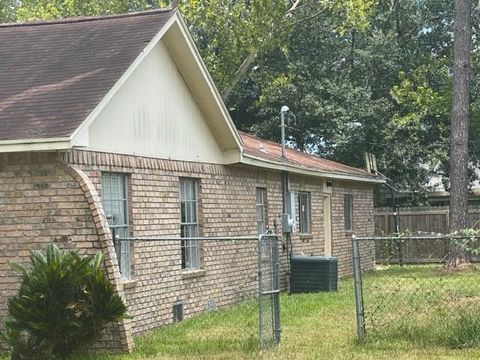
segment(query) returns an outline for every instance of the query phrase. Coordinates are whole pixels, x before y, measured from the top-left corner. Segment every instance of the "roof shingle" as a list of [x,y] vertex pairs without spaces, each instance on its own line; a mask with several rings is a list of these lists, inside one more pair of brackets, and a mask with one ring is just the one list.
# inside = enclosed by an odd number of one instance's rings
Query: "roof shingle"
[[38,139],[70,136],[102,99],[147,45],[166,23],[174,11],[164,9],[117,16],[66,19],[58,21],[0,25],[0,140]]

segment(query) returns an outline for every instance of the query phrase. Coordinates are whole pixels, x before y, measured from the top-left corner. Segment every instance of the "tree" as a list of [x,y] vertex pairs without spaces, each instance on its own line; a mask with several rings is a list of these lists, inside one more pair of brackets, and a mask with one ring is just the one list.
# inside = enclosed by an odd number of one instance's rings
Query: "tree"
[[[320,14],[317,7],[299,7],[293,16],[303,20],[295,24],[284,47],[257,57],[251,72],[240,83],[228,102],[232,117],[239,128],[275,140],[279,139],[278,108],[286,103],[296,115],[296,123],[288,130],[290,145],[355,166],[364,166],[364,151],[376,154],[379,170],[393,180],[396,187],[414,193],[409,201],[422,203],[428,193],[428,184],[432,176],[440,176],[448,182],[450,168],[449,161],[450,119],[452,99],[452,57],[453,39],[451,35],[454,7],[450,0],[394,1],[378,2],[365,27],[347,26],[341,12],[325,8]],[[471,123],[472,130],[480,127],[480,97],[473,95]],[[479,157],[479,141],[472,136],[470,140],[470,163],[474,165]],[[472,91],[474,95],[479,93],[478,77],[472,77]],[[478,61],[473,62],[475,75],[479,73]],[[478,26],[478,18],[473,25]]]
[[14,0],[0,0],[0,23],[11,22],[15,21],[15,11],[16,1]]
[[16,13],[17,19],[23,21],[44,20],[80,16],[87,16],[115,14],[150,9],[165,3],[161,0],[116,0],[112,1],[96,0],[39,0],[21,0],[16,8]]
[[[343,18],[343,22],[339,27],[340,31],[351,26],[362,29],[368,26],[368,19],[375,6],[375,0],[326,0],[322,1],[296,0],[291,2],[291,6],[286,11],[282,12],[283,7],[271,2],[277,11],[265,13],[266,17],[262,15],[260,24],[264,24],[265,19],[273,23],[273,30],[267,33],[263,30],[261,37],[263,46],[257,43],[256,46],[251,47],[247,55],[235,72],[233,76],[222,91],[222,97],[226,101],[236,86],[247,74],[258,54],[264,51],[272,49],[279,45],[281,48],[288,32],[293,26],[304,21],[309,21],[315,18],[323,12],[327,10],[332,11]],[[311,7],[315,8],[315,12],[305,17],[296,18],[292,18],[292,14],[302,7]]]
[[[334,9],[324,9],[320,14],[315,6],[299,8],[294,16],[303,20],[296,23],[284,48],[256,58],[254,71],[249,74],[229,103],[235,121],[239,127],[272,139],[278,139],[278,108],[286,102],[296,114],[297,122],[294,129],[290,129],[290,143],[302,149],[356,166],[364,166],[364,151],[374,152],[387,174],[402,182],[411,178],[415,184],[425,182],[426,175],[414,176],[417,169],[411,166],[412,162],[423,161],[425,145],[432,143],[434,122],[426,128],[422,125],[415,126],[393,119],[405,117],[401,114],[403,105],[398,103],[391,89],[401,82],[401,73],[408,74],[423,62],[430,63],[430,49],[423,50],[419,44],[431,42],[438,53],[435,37],[420,32],[429,20],[425,14],[425,19],[417,14],[427,12],[416,1],[396,2],[395,6],[379,4],[374,15],[370,15],[367,25],[350,24],[347,28],[345,18]],[[445,43],[444,39],[439,39],[438,43]]]
[[451,145],[450,166],[451,172],[450,181],[451,185],[450,192],[450,227],[451,231],[456,231],[464,229],[467,225],[468,195],[468,145],[469,111],[470,104],[469,95],[470,69],[471,17],[471,0],[455,0],[454,38],[453,90],[452,106],[451,129]]
[[286,36],[290,30],[286,25],[288,20],[285,15],[288,10],[285,0],[264,0],[242,1],[220,0],[190,0],[180,2],[179,6],[188,23],[194,39],[211,74],[224,99],[228,97],[238,81],[245,76],[256,56],[282,46]]

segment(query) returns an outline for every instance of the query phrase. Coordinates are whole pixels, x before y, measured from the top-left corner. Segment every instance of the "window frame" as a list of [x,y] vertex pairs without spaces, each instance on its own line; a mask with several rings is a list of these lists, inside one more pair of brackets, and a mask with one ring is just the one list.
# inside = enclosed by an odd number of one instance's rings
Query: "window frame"
[[[257,235],[261,235],[265,233],[268,225],[268,212],[267,189],[263,187],[256,187],[256,193],[255,191],[256,199],[256,214],[255,212]],[[261,218],[258,217],[260,209]],[[259,203],[259,197],[261,200]],[[261,230],[259,229],[261,225]]]
[[[179,194],[180,216],[180,235],[182,238],[195,237],[200,237],[199,205],[199,179],[195,178],[181,177],[179,180]],[[181,240],[181,268],[187,270],[196,270],[201,269],[201,255],[200,242],[196,240]],[[194,186],[189,189],[191,194],[195,195],[193,199],[186,199],[187,193],[187,187],[189,183]],[[187,227],[191,229],[193,228],[193,235],[185,236],[185,230]],[[189,216],[194,218],[195,221],[183,221],[184,218],[188,218]],[[192,209],[191,204],[193,204],[193,212]],[[187,210],[188,206],[191,209]]]
[[353,195],[351,194],[344,194],[344,230],[347,232],[353,232],[354,230],[354,225],[353,216],[354,212],[353,205]]
[[[299,210],[298,214],[299,220],[298,228],[300,234],[306,234],[310,235],[312,233],[311,224],[311,193],[304,191],[298,191],[298,202]],[[305,211],[302,211],[302,206],[303,200],[306,200],[306,204]],[[301,220],[303,219],[302,213],[306,213],[305,220]]]
[[[124,237],[130,237],[129,212],[129,175],[124,173],[114,172],[101,172],[101,200],[104,211],[112,236],[120,274],[122,278],[126,279],[130,278],[132,272],[131,269],[132,266],[131,261],[131,243],[124,241],[119,243],[116,238],[119,231],[119,229],[124,229]],[[110,176],[109,194],[112,195],[112,176],[118,177],[121,182],[121,198],[107,198],[107,193],[106,178]],[[119,224],[115,224],[114,213],[111,214],[112,218],[109,218],[109,208],[111,208],[113,202],[121,202],[123,209],[123,223]],[[106,205],[110,201],[110,207]]]

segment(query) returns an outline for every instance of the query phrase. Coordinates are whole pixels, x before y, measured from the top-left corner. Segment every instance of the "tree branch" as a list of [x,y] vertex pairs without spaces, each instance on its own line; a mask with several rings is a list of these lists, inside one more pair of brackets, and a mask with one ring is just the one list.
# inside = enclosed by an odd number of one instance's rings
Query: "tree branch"
[[289,10],[287,10],[286,14],[288,14],[292,12],[296,9],[299,4],[301,0],[296,0],[295,2]]
[[[237,70],[230,84],[225,87],[221,92],[221,95],[224,101],[226,101],[237,84],[246,73],[257,55],[256,51],[251,51],[248,55],[244,60]],[[325,9],[324,8],[314,14],[298,20],[294,22],[287,24],[287,26],[293,26],[302,22],[310,20],[320,15]],[[296,0],[295,2],[289,10],[287,10],[286,15],[294,11],[299,5],[301,0]]]
[[236,85],[246,73],[249,68],[254,60],[256,56],[256,52],[251,51],[248,55],[237,70],[230,84],[229,85],[225,87],[221,94],[224,101],[228,99],[229,96],[233,90]]

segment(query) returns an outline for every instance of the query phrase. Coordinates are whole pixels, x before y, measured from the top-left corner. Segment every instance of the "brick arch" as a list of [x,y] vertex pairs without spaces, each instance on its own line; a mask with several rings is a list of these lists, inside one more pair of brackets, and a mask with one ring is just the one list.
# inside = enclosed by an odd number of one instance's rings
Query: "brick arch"
[[[109,280],[113,285],[114,289],[122,299],[126,302],[122,284],[120,280],[120,276],[112,234],[109,227],[99,195],[92,181],[85,172],[75,165],[67,164],[66,169],[79,185],[84,194],[89,206],[94,222],[102,252],[104,259],[106,273]],[[118,321],[118,327],[122,351],[127,352],[131,352],[134,347],[131,323],[130,319],[123,319]]]

